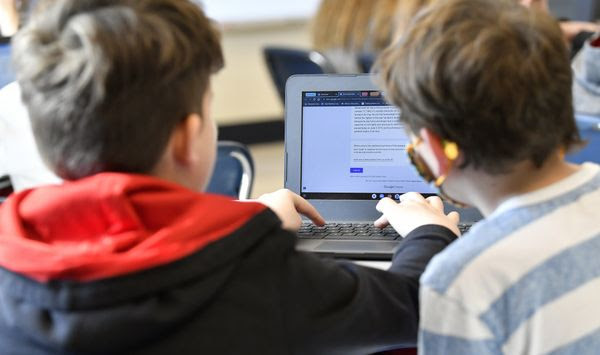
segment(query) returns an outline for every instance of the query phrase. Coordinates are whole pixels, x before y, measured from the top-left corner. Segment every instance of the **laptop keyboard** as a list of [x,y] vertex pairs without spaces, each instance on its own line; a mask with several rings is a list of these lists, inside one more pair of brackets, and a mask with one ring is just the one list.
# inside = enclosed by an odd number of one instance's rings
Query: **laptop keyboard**
[[458,225],[459,231],[460,229],[461,235],[462,235],[468,232],[472,224],[465,224],[459,223]]
[[[371,223],[330,223],[320,227],[308,223],[302,225],[297,233],[299,238],[306,239],[317,239],[372,240],[395,240],[401,238],[399,234],[390,226],[382,229],[377,228]],[[469,224],[459,224],[458,227],[462,234],[467,232],[471,225]]]

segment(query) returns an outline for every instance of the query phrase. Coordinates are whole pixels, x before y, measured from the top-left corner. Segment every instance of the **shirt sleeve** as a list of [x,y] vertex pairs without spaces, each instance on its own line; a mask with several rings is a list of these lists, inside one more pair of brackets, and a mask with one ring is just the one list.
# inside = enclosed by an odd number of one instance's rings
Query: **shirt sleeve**
[[436,354],[456,354],[467,355],[472,354],[483,355],[492,354],[496,355],[502,353],[499,343],[495,339],[488,326],[480,319],[478,314],[464,306],[461,302],[449,298],[422,284],[420,292],[421,303],[420,308],[421,321],[419,331],[419,354],[429,355]]
[[283,270],[283,306],[286,328],[295,349],[303,349],[300,353],[353,354],[366,354],[392,348],[412,347],[416,345],[418,330],[418,300],[419,278],[431,258],[457,237],[446,228],[436,226],[418,228],[403,240],[390,269],[386,271],[359,266],[353,263],[321,258],[315,255],[295,251],[286,258],[286,264]]
[[448,228],[438,225],[431,224],[418,227],[406,235],[395,254],[389,271],[397,272],[418,280],[433,256],[442,251],[444,248],[457,239],[457,236]]

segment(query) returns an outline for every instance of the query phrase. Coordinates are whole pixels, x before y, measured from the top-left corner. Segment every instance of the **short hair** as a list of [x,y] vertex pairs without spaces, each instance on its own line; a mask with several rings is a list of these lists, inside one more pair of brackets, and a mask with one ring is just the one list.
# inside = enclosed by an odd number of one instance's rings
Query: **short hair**
[[210,76],[224,66],[219,33],[197,5],[187,0],[49,0],[44,2],[13,41],[14,61],[24,102],[28,109],[36,142],[44,161],[63,179],[76,179],[105,171],[148,173],[154,168],[165,148],[175,126],[190,113],[202,113],[203,96],[208,88]]
[[552,152],[562,147],[567,150],[581,142],[574,119],[571,90],[572,80],[568,49],[565,44],[558,23],[548,15],[538,11],[530,11],[511,0],[451,0],[440,2],[424,10],[417,16],[405,35],[387,49],[376,64],[388,99],[401,108],[401,118],[414,133],[425,127],[430,129],[444,139],[455,142],[464,153],[465,160],[461,168],[471,165],[490,173],[508,172],[515,163],[530,160],[538,169]]

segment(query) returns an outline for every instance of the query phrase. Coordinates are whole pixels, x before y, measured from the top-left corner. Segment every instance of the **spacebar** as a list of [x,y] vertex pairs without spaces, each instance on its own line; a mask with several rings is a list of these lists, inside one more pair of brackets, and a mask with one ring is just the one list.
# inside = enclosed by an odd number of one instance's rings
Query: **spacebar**
[[345,240],[368,240],[372,238],[369,236],[359,236],[351,234],[335,234],[333,235],[329,235],[324,238],[325,239]]

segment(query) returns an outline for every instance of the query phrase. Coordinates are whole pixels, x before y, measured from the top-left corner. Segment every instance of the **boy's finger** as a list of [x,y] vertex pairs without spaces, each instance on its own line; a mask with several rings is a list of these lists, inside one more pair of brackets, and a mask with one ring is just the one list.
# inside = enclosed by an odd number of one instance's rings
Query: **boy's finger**
[[391,209],[397,207],[397,203],[393,200],[391,198],[385,197],[378,202],[376,206],[376,210],[380,212],[385,214],[386,213]]
[[409,193],[402,194],[400,197],[400,201],[403,202],[410,200],[412,200],[418,202],[424,202],[425,200],[425,198],[420,194],[416,192],[407,192]]
[[389,222],[386,216],[382,216],[375,221],[374,222],[375,227],[380,228],[384,228],[389,225]]
[[437,210],[441,212],[445,211],[444,210],[444,207],[443,202],[440,197],[436,196],[431,196],[427,198],[426,197],[426,201]]
[[316,225],[321,226],[325,224],[325,220],[316,209],[316,208],[307,201],[298,195],[294,195],[293,201],[295,209],[301,214],[307,217]]
[[460,216],[458,212],[454,211],[452,211],[447,215],[453,222],[454,223],[458,224],[460,220]]

